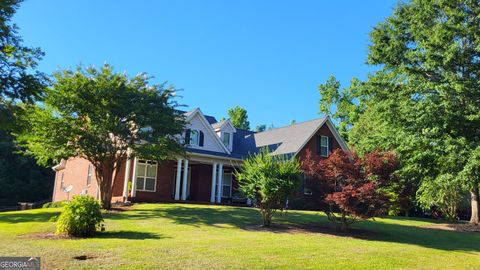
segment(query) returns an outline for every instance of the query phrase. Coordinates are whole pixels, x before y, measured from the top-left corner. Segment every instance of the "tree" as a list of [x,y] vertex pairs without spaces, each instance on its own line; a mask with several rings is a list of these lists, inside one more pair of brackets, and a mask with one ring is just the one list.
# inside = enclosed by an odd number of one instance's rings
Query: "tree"
[[11,132],[17,129],[14,113],[21,109],[16,105],[20,102],[31,102],[41,99],[42,93],[47,82],[46,75],[36,70],[38,61],[44,56],[43,52],[38,48],[25,47],[22,43],[22,39],[18,34],[18,27],[12,22],[12,18],[20,4],[21,0],[1,0],[0,5],[0,195],[0,205],[8,205],[15,204],[19,201],[38,201],[46,199],[51,196],[52,186],[52,172],[50,168],[43,168],[35,163],[34,159],[18,154],[22,150],[14,142]]
[[233,126],[240,129],[249,130],[250,128],[250,124],[248,120],[248,116],[247,111],[243,108],[239,106],[235,106],[235,107],[228,110],[228,114],[230,119],[231,119]]
[[120,171],[125,160],[134,156],[142,158],[161,161],[173,158],[176,154],[182,154],[183,150],[176,137],[184,130],[184,118],[180,111],[176,109],[177,103],[173,98],[176,89],[162,85],[151,85],[147,74],[141,74],[130,78],[123,74],[115,73],[112,67],[105,65],[99,69],[91,67],[83,70],[80,66],[76,71],[68,70],[54,74],[55,80],[53,87],[46,91],[43,105],[27,106],[22,123],[25,127],[17,137],[18,142],[28,149],[39,162],[44,164],[52,160],[58,161],[62,158],[81,157],[90,161],[94,166],[100,192],[102,207],[108,209],[111,205],[113,179]]
[[46,83],[46,76],[42,73],[36,70],[38,61],[43,57],[44,53],[38,48],[27,47],[22,44],[22,40],[18,33],[18,28],[11,20],[15,12],[19,7],[21,0],[4,0],[0,2],[0,128],[5,128],[12,123],[11,111],[18,100],[25,101],[33,101],[41,95]]
[[388,188],[394,178],[394,173],[399,165],[397,158],[393,153],[389,152],[382,153],[377,151],[366,154],[363,158],[359,158],[357,155],[348,153],[340,149],[336,149],[327,159],[316,160],[309,151],[305,159],[302,164],[302,168],[306,175],[314,185],[319,185],[322,192],[312,195],[317,196],[330,206],[325,211],[330,221],[343,231],[351,224],[359,218],[365,219],[377,216],[383,214],[388,208]]
[[254,200],[259,206],[263,221],[263,225],[269,227],[271,224],[272,217],[277,210],[284,210],[288,196],[298,189],[301,179],[301,175],[300,164],[296,158],[288,158],[284,156],[274,156],[269,153],[267,149],[262,149],[259,153],[246,159],[242,165],[241,171],[235,173],[241,190],[248,197]]
[[[376,66],[379,70],[369,75],[368,80],[356,86],[358,91],[354,96],[363,112],[349,132],[349,141],[360,151],[368,151],[375,147],[395,150],[401,158],[403,167],[400,171],[402,178],[420,186],[421,190],[417,194],[417,199],[424,201],[430,196],[423,192],[431,189],[424,186],[451,183],[452,190],[456,190],[459,174],[464,170],[469,158],[480,145],[480,82],[477,77],[480,72],[479,30],[480,1],[445,0],[429,1],[413,0],[399,5],[391,16],[376,26],[370,34],[371,44],[369,48],[368,63]],[[471,193],[471,223],[478,223],[478,183],[476,178],[462,180]],[[346,95],[348,104],[351,99]],[[347,108],[345,114],[352,111]],[[456,177],[445,177],[450,174]]]
[[266,125],[264,124],[260,124],[262,125],[257,125],[255,129],[256,132],[262,132],[266,130]]
[[52,194],[54,174],[51,168],[46,168],[39,166],[34,158],[18,154],[22,149],[15,144],[13,136],[6,131],[0,130],[0,195],[0,205],[15,205],[19,202],[36,202],[51,198]]
[[363,111],[363,104],[358,87],[362,84],[359,80],[355,78],[352,79],[350,88],[340,89],[341,86],[339,81],[332,75],[325,83],[319,85],[320,100],[319,105],[320,109],[319,112],[324,115],[329,116],[337,123],[339,131],[343,138],[348,141],[348,133]]
[[419,197],[419,203],[424,209],[438,208],[441,212],[447,219],[454,220],[457,218],[457,214],[458,208],[464,196],[463,195],[462,189],[460,184],[455,176],[451,174],[446,174],[438,177],[432,181],[427,185],[422,185],[418,192],[423,195]]
[[[371,34],[372,43],[368,58],[369,64],[382,65],[382,69],[372,76],[369,81],[377,85],[370,94],[375,97],[375,101],[383,100],[382,105],[392,105],[391,109],[382,114],[391,125],[396,126],[404,133],[415,137],[430,150],[424,154],[429,159],[421,161],[422,169],[427,173],[421,181],[421,185],[429,185],[438,178],[448,173],[455,175],[463,171],[468,161],[465,157],[472,156],[472,152],[480,145],[480,96],[478,74],[480,74],[479,51],[480,39],[478,35],[480,28],[478,19],[480,15],[480,1],[435,1],[434,3],[416,0],[398,6],[393,15],[375,27]],[[473,178],[469,180],[472,203],[472,223],[478,223],[478,181]],[[426,169],[432,165],[435,170]],[[402,143],[402,148],[409,145]],[[452,180],[452,187],[457,184]]]

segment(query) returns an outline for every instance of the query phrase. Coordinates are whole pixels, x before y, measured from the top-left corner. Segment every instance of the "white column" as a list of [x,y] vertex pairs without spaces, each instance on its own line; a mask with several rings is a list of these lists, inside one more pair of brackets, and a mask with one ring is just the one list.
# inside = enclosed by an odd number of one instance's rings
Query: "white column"
[[222,192],[223,176],[223,164],[221,163],[219,164],[218,175],[218,182],[217,199],[217,203],[221,203]]
[[132,175],[132,184],[131,197],[135,197],[136,195],[136,187],[137,183],[136,178],[137,162],[137,158],[135,156],[134,161],[134,165]]
[[187,186],[188,176],[188,159],[185,159],[184,162],[184,171],[182,187],[182,194],[181,198],[184,202],[186,199]]
[[213,163],[212,168],[212,176],[211,191],[211,195],[210,202],[213,203],[215,202],[215,192],[216,188],[217,168],[217,163]]
[[177,161],[177,167],[176,178],[176,182],[174,198],[175,200],[179,200],[180,198],[180,187],[181,175],[182,163],[182,159],[178,158]]
[[126,164],[124,182],[123,196],[125,201],[129,200],[128,199],[128,186],[130,171],[131,164],[131,160],[129,156],[128,155],[126,162]]

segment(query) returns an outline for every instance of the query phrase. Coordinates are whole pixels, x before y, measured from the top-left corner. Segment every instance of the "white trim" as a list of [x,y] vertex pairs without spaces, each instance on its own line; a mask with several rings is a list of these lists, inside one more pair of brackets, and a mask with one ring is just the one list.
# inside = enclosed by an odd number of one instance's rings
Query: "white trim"
[[209,158],[222,160],[227,161],[234,161],[243,162],[243,160],[241,159],[233,158],[229,157],[225,157],[213,155],[200,153],[193,152],[189,152],[187,148],[186,152],[187,151],[189,156],[192,157],[198,156],[199,157],[205,157]]
[[[158,175],[158,162],[154,162],[156,163],[153,165],[151,165],[147,162],[153,162],[155,161],[150,161],[145,159],[145,173],[143,177],[144,182],[143,187],[143,189],[138,189],[136,186],[136,191],[143,192],[156,192],[156,187]],[[147,178],[151,179],[151,177],[147,177],[147,170],[148,172],[147,166],[155,166],[155,175],[154,188],[153,190],[149,190],[145,189],[146,185],[146,182]],[[135,173],[134,178],[135,184],[137,180],[137,175]],[[138,166],[139,163],[138,160],[136,165]]]
[[66,168],[66,161],[65,159],[61,159],[60,163],[52,167],[53,170],[58,171],[62,170]]
[[185,120],[188,124],[192,118],[197,114],[201,117],[200,118],[201,121],[204,125],[206,129],[207,130],[208,130],[211,136],[214,137],[214,141],[228,154],[232,154],[231,153],[226,147],[215,132],[215,131],[209,122],[208,122],[203,114],[199,108],[196,108]]
[[232,144],[233,142],[233,133],[224,131],[222,131],[220,132],[221,136],[222,143],[224,143],[224,146],[225,144],[224,139],[226,134],[230,135],[229,136],[228,141],[228,145],[226,145],[226,147],[230,150],[234,149],[233,148]]
[[231,119],[226,119],[228,120],[224,120],[220,126],[215,129],[215,131],[219,131],[223,129],[224,126],[228,123],[231,127],[234,133],[237,132],[236,128],[234,127],[232,121],[231,123]]
[[217,199],[217,203],[221,203],[222,194],[223,180],[223,163],[219,163],[218,174],[218,182]]
[[180,200],[180,186],[181,174],[182,162],[183,160],[179,158],[177,158],[177,163],[176,178],[174,195],[174,199],[176,200]]
[[87,173],[87,177],[86,186],[89,187],[91,186],[92,179],[93,177],[93,164],[89,163],[88,166]]
[[187,184],[189,172],[188,169],[188,159],[185,159],[184,162],[184,169],[183,167],[184,172],[183,176],[182,189],[181,200],[185,201],[187,198]]
[[[194,129],[190,129],[190,135],[189,140],[190,140],[189,142],[185,142],[186,145],[191,146],[195,146],[200,147],[200,130]],[[192,134],[194,131],[196,135],[195,138],[196,136],[196,142],[195,144],[191,143],[192,141],[192,137],[193,139]]]
[[137,161],[138,161],[136,156],[134,159],[134,164],[133,168],[131,181],[132,181],[131,197],[136,197],[136,175]]
[[216,181],[217,164],[215,161],[212,165],[212,171],[211,188],[211,194],[210,201],[211,203],[215,203],[215,199]]
[[304,142],[301,147],[297,150],[293,156],[294,157],[298,156],[297,155],[306,145],[317,133],[322,126],[326,123],[332,133],[342,149],[342,150],[346,151],[350,151],[349,150],[345,142],[342,137],[341,137],[331,121],[329,117],[325,117],[324,119],[318,126]]
[[125,199],[126,202],[128,199],[128,187],[130,171],[131,163],[131,158],[129,157],[127,157],[126,164],[124,182],[123,196]]
[[229,186],[230,188],[229,192],[229,196],[224,196],[223,193],[223,188],[224,184],[223,180],[224,180],[222,177],[222,187],[220,188],[221,190],[222,198],[231,198],[232,196],[233,177],[233,173],[231,172],[223,172],[223,175],[229,174],[231,176],[230,179],[231,181]]
[[326,123],[329,128],[342,149],[342,150],[347,151],[349,151],[349,149],[346,143],[343,138],[342,138],[333,124],[330,118],[328,116],[327,120],[328,120]]
[[[329,140],[330,140],[328,136],[320,135],[320,151],[319,155],[322,157],[328,157],[330,152],[329,146],[330,142]],[[326,155],[322,155],[322,150],[321,152],[322,147],[326,147],[327,151],[326,150]],[[322,138],[326,138],[326,142],[327,142],[326,146],[322,145],[322,141],[321,143]]]

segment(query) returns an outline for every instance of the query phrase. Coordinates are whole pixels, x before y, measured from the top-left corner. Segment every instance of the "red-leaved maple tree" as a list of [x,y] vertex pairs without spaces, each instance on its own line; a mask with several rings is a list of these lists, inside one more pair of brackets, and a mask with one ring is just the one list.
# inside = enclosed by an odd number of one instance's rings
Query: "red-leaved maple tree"
[[394,171],[398,169],[399,163],[395,154],[391,152],[382,152],[376,151],[366,154],[361,158],[354,153],[346,152],[338,148],[326,159],[319,160],[314,158],[311,152],[307,152],[306,157],[302,164],[302,168],[307,177],[314,196],[320,201],[327,204],[325,211],[330,221],[337,225],[340,230],[346,230],[350,224],[354,222],[358,219],[365,219],[377,216],[382,214],[387,210],[389,203],[389,199],[387,195],[387,189],[394,177]]

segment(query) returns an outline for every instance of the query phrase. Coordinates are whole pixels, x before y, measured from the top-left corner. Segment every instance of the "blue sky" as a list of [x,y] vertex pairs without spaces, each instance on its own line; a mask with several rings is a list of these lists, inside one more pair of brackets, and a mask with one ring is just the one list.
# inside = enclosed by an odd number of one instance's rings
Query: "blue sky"
[[397,2],[392,0],[338,1],[259,1],[255,0],[235,1],[185,1],[81,0],[26,0],[21,6],[14,18],[26,45],[42,47],[46,54],[39,67],[43,72],[51,73],[59,69],[73,67],[79,64],[101,66],[105,61],[114,66],[117,71],[126,71],[130,76],[144,71],[155,77],[154,82],[167,82],[183,89],[181,102],[191,108],[200,107],[204,113],[219,117],[227,115],[228,108],[239,105],[247,109],[252,128],[259,124],[280,126],[287,125],[294,119],[298,122],[318,117],[318,86],[333,73],[346,87],[351,77],[365,78],[373,69],[365,64],[369,41],[368,35],[373,26],[390,15]]

